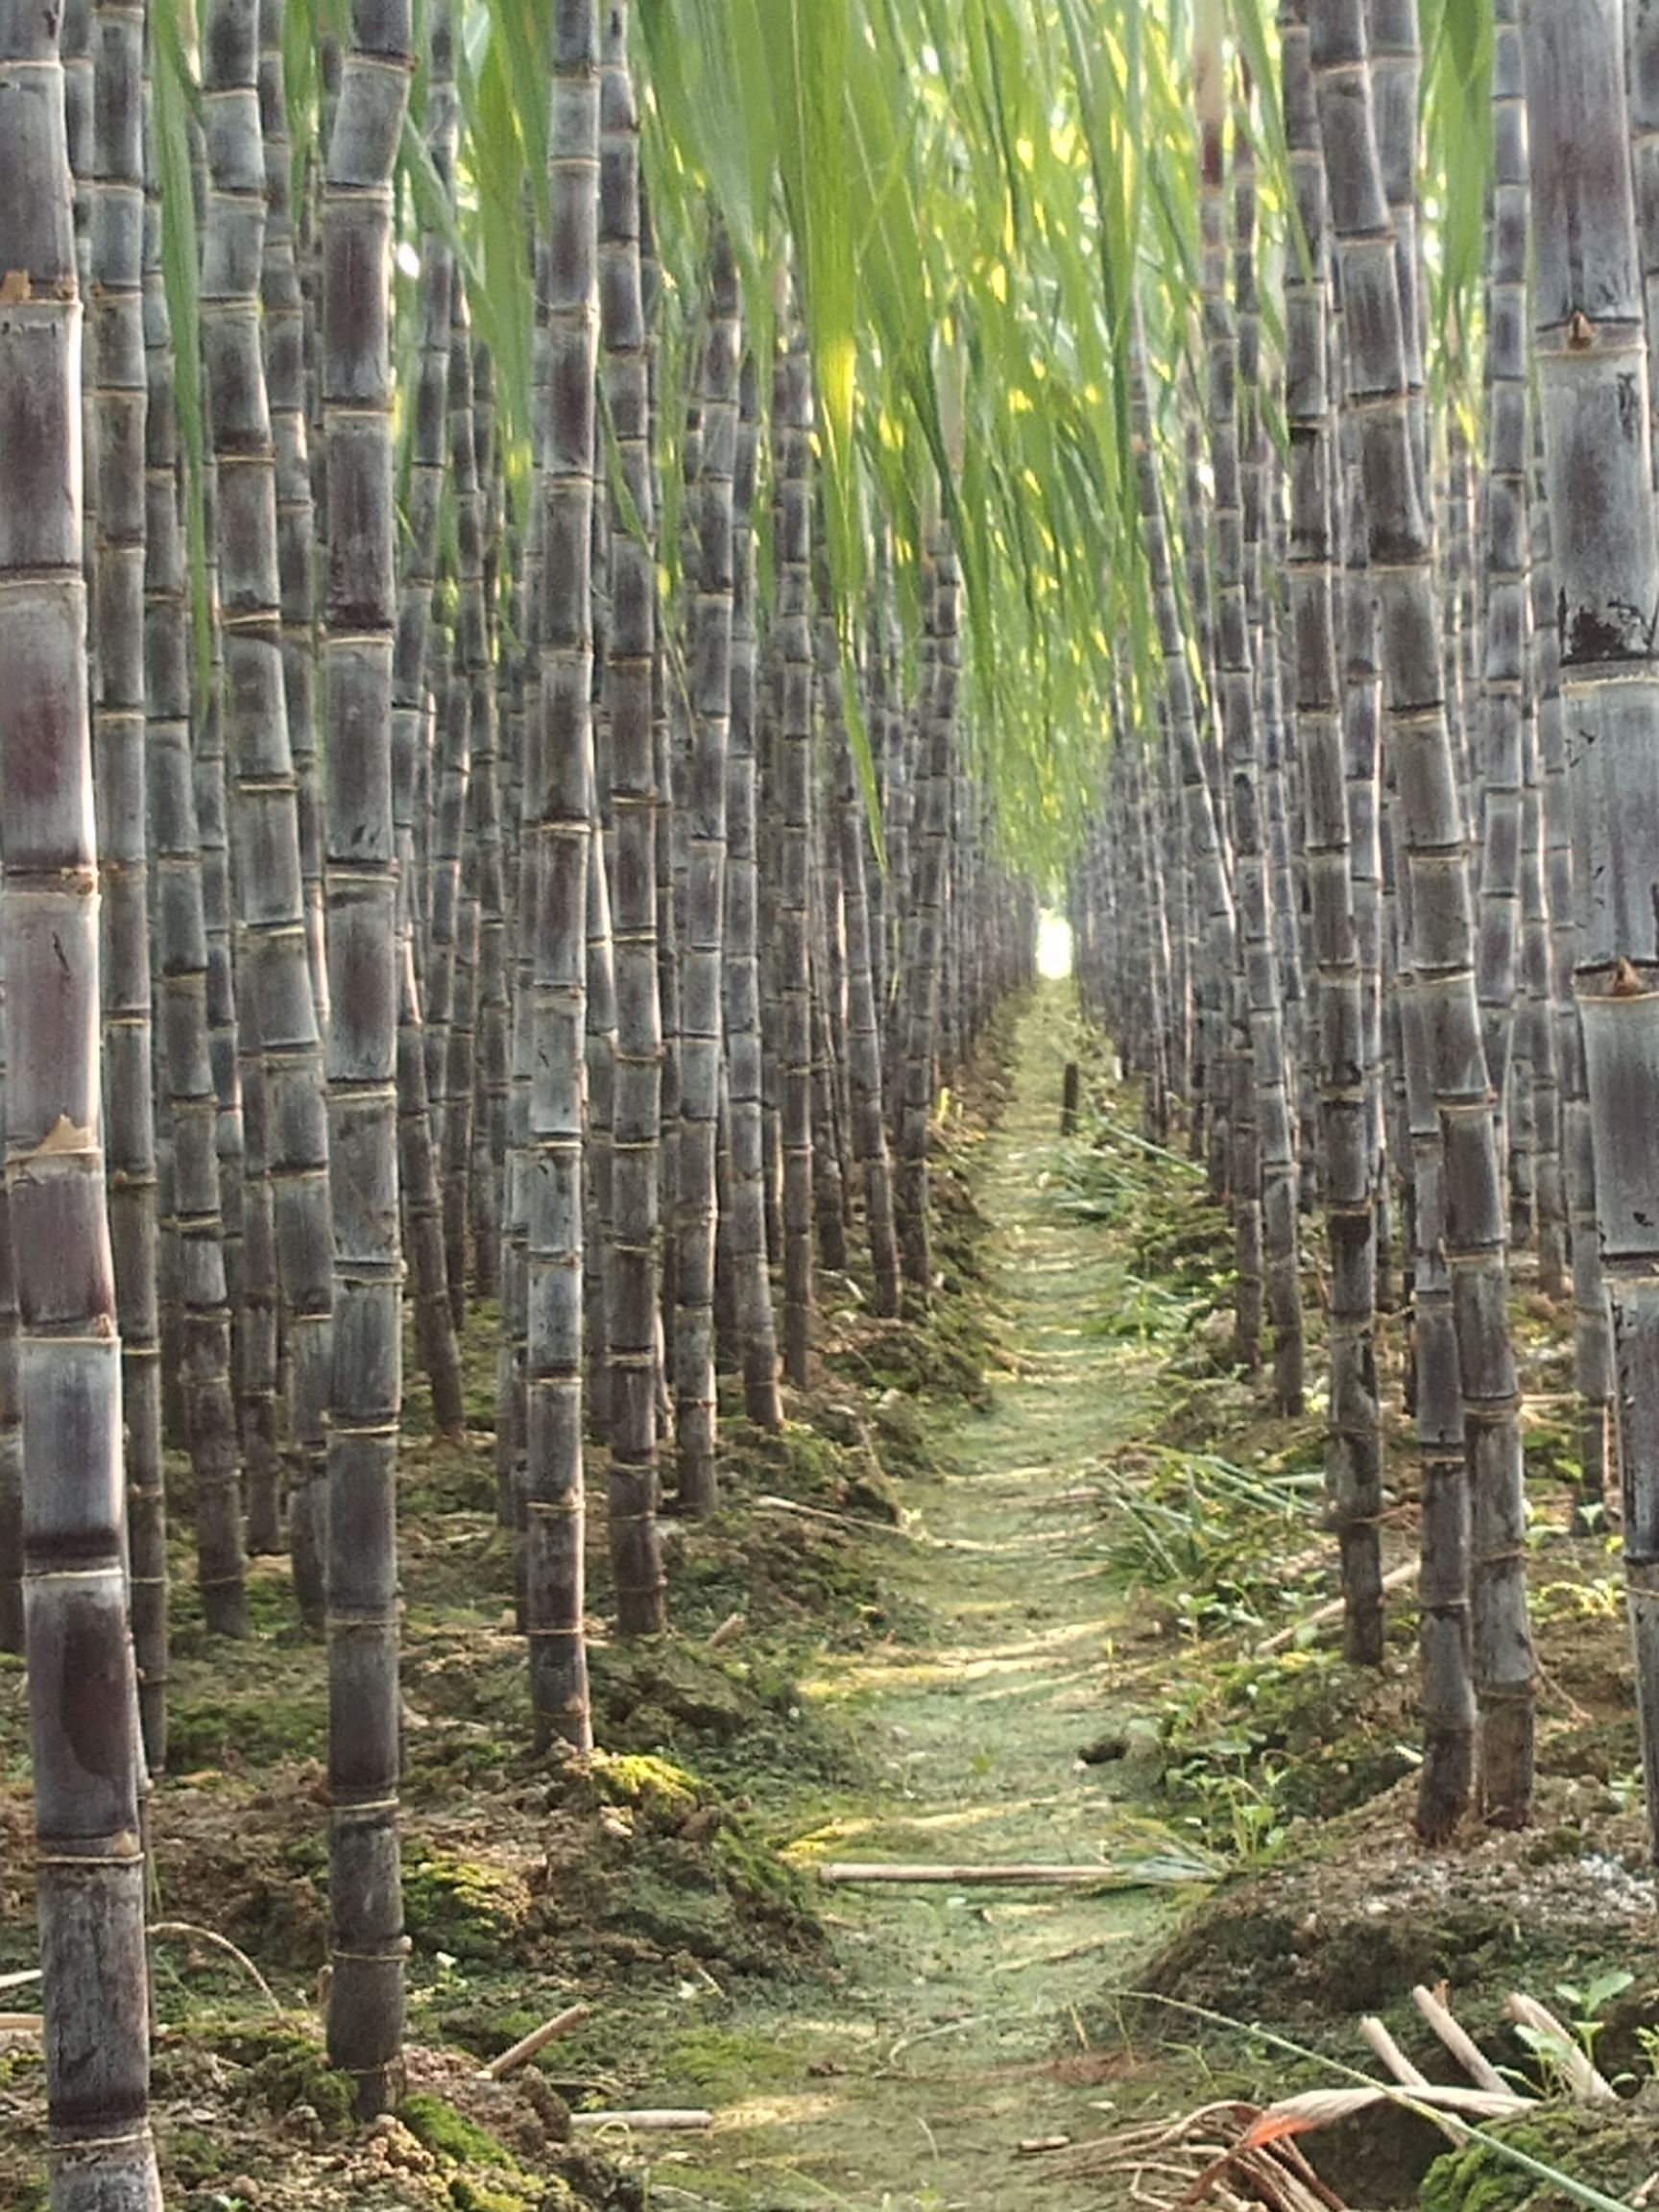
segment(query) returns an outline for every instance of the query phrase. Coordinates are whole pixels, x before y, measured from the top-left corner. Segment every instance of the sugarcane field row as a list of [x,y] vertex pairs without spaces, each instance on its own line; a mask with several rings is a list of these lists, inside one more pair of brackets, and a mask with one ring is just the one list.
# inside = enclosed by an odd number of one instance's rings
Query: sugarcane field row
[[1659,0],[0,0],[0,2212],[703,2212],[1093,2210],[1636,2212],[1659,2192]]

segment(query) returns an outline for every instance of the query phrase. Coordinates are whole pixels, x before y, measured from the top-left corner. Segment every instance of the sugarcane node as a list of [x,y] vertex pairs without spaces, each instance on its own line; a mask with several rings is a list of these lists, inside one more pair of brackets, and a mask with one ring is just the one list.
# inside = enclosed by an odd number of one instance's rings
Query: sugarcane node
[[1596,327],[1582,309],[1575,308],[1567,323],[1567,341],[1569,351],[1583,352],[1593,349],[1597,342]]

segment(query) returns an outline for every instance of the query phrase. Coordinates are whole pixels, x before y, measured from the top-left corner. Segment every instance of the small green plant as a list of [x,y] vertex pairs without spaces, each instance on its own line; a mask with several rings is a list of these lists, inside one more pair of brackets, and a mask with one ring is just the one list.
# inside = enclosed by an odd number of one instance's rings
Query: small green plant
[[1630,1971],[1613,1967],[1596,1975],[1583,1984],[1557,1984],[1553,1993],[1569,2009],[1569,2034],[1518,2022],[1514,2030],[1518,2038],[1537,2060],[1552,2092],[1566,2093],[1570,2089],[1572,2062],[1580,2055],[1594,2065],[1597,2044],[1605,2026],[1605,2008],[1635,1983]]
[[1113,1543],[1112,1567],[1115,1579],[1153,1587],[1173,1585],[1173,1601],[1182,1629],[1195,1635],[1235,1628],[1258,1631],[1268,1619],[1319,1584],[1320,1562],[1286,1574],[1286,1557],[1315,1531],[1310,1505],[1324,1479],[1317,1472],[1275,1465],[1259,1470],[1237,1465],[1215,1454],[1164,1450],[1148,1469],[1122,1472],[1111,1483],[1111,1502],[1125,1525]]
[[1643,1805],[1645,1793],[1645,1779],[1640,1766],[1609,1773],[1605,1787],[1619,1815],[1627,1814]]
[[1635,1976],[1627,1969],[1614,1968],[1601,1971],[1581,1987],[1566,1983],[1556,1984],[1555,1994],[1572,2008],[1571,2023],[1587,2056],[1594,2062],[1596,2043],[1605,2024],[1603,2016],[1606,2008],[1634,1984]]
[[1538,1588],[1531,1603],[1535,1621],[1598,1619],[1618,1621],[1623,1617],[1626,1601],[1623,1574],[1611,1574],[1582,1581],[1551,1580]]
[[1260,1865],[1272,1857],[1282,1843],[1287,1831],[1280,1793],[1286,1763],[1263,1757],[1261,1738],[1247,1733],[1235,1738],[1213,1740],[1200,1754],[1166,1771],[1166,1784],[1174,1793],[1190,1801],[1195,1809],[1185,1816],[1184,1824],[1201,1836],[1208,1846],[1244,1866]]
[[1209,1310],[1213,1299],[1208,1289],[1184,1293],[1133,1276],[1123,1277],[1110,1308],[1092,1315],[1085,1325],[1088,1334],[1100,1338],[1153,1343],[1186,1335]]

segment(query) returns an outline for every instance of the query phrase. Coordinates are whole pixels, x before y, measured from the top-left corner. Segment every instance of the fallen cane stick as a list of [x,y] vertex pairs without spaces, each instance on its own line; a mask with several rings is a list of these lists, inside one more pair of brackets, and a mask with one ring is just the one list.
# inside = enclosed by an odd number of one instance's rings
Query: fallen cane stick
[[1083,1886],[1122,1878],[1118,1869],[1106,1864],[1094,1866],[1015,1863],[975,1866],[900,1863],[827,1862],[816,1869],[822,1882],[839,1884],[930,1884],[959,1886]]
[[1521,1992],[1509,1993],[1504,2008],[1510,2019],[1538,2036],[1548,2038],[1551,2056],[1561,2069],[1570,2088],[1574,2102],[1586,2105],[1612,2105],[1620,2102],[1617,2093],[1561,2022],[1538,2001]]
[[1429,2087],[1428,2079],[1404,2054],[1381,2019],[1367,2015],[1359,2021],[1359,2035],[1396,2080],[1408,2087]]
[[1411,1992],[1413,2002],[1421,2016],[1465,2071],[1481,2088],[1495,2093],[1510,2095],[1513,2091],[1462,2028],[1440,1999],[1424,1985],[1417,1985]]
[[705,2108],[620,2110],[571,2113],[571,2126],[576,2131],[593,2132],[613,2128],[647,2131],[691,2130],[704,2131],[713,2128],[714,2113]]
[[914,1536],[908,1529],[881,1520],[845,1514],[807,1505],[770,1494],[758,1494],[752,1503],[758,1507],[857,1532],[872,1532],[907,1542],[915,1542]]
[[204,1944],[223,1953],[234,1961],[252,1981],[275,2011],[282,2013],[284,2007],[251,1958],[230,1940],[212,1930],[192,1923],[170,1921],[150,1924],[145,1934],[153,1941],[171,1940]]
[[[1321,1627],[1340,1618],[1346,1605],[1346,1598],[1336,1598],[1254,1646],[1256,1656],[1267,1655],[1287,1647],[1306,1630]],[[1405,1588],[1418,1574],[1418,1562],[1413,1560],[1391,1569],[1382,1578],[1381,1588],[1386,1593]]]
[[499,2081],[536,2057],[550,2042],[570,2032],[592,2015],[592,2006],[578,2002],[545,2021],[490,2062],[478,2078]]

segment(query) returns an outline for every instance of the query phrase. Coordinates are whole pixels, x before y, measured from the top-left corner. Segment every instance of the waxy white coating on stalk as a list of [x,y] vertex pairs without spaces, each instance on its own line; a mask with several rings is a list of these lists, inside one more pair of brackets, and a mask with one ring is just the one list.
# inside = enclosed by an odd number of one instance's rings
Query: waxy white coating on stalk
[[82,493],[82,309],[76,269],[59,13],[27,0],[0,0],[0,100],[7,116],[0,195],[0,691],[9,707],[0,728],[0,936],[7,945],[4,1157],[22,1328],[17,1383],[24,1439],[23,1574],[53,2212],[160,2212],[161,2199],[148,2120],[149,2037],[144,1863],[138,1824],[142,1761],[124,1565],[121,1368],[101,1143],[99,904],[90,744]]
[[1659,589],[1645,301],[1625,135],[1605,126],[1625,108],[1624,22],[1619,0],[1532,0],[1525,18],[1526,85],[1532,157],[1534,226],[1534,338],[1560,629],[1562,702],[1573,805],[1577,991],[1593,1145],[1597,1220],[1613,1314],[1625,1566],[1636,1653],[1636,1684],[1650,1835],[1659,1839],[1659,1190],[1651,1134],[1659,1109],[1659,677],[1650,619]]
[[322,678],[325,728],[325,802],[326,943],[329,999],[327,1094],[334,1270],[333,1359],[327,1438],[326,1590],[329,1695],[329,2062],[351,2076],[359,2117],[384,2111],[397,2093],[403,2032],[405,1957],[397,1821],[400,1746],[397,1479],[402,1396],[402,1263],[396,1078],[401,977],[394,784],[394,639],[397,608],[392,426],[392,182],[414,64],[410,0],[355,0],[323,173],[320,384],[328,456]]

